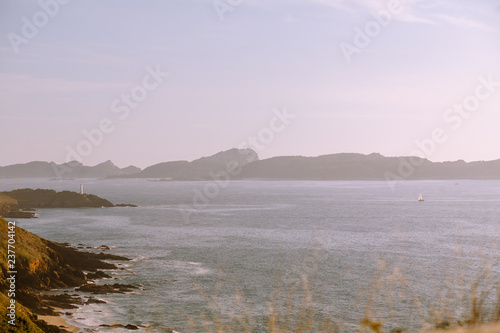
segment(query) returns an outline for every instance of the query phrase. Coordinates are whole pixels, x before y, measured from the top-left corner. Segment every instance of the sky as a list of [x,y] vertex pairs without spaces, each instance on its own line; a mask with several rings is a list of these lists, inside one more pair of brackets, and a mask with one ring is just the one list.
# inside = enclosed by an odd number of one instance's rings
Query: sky
[[135,165],[143,168],[156,163],[175,160],[192,160],[235,147],[252,148],[263,158],[285,155],[315,156],[342,152],[377,153],[387,156],[419,155],[433,161],[464,160],[468,161],[500,159],[500,2],[489,0],[193,0],[42,0],[0,0],[0,166],[39,160],[61,163],[76,159],[89,166],[110,160],[120,167]]

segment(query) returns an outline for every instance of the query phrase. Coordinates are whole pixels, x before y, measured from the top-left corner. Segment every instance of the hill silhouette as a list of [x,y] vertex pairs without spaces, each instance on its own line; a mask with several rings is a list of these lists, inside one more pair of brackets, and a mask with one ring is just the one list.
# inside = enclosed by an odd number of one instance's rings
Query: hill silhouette
[[16,164],[3,167],[0,167],[0,178],[85,178],[103,178],[109,176],[115,176],[131,174],[140,172],[142,170],[134,166],[131,166],[121,169],[108,160],[107,161],[94,166],[84,166],[81,162],[74,161],[62,164],[57,164],[53,162],[46,162],[36,161],[23,164]]
[[140,173],[133,175],[129,175],[129,177],[144,178],[167,178],[181,180],[181,179],[192,180],[210,179],[210,173],[215,173],[223,171],[232,165],[236,165],[240,167],[258,160],[258,156],[256,152],[251,149],[238,149],[234,148],[226,151],[222,151],[214,155],[207,157],[203,157],[190,162],[186,161],[179,161],[160,163],[146,168]]
[[294,156],[276,157],[257,161],[244,166],[238,178],[245,179],[286,179],[309,180],[420,180],[447,179],[500,179],[500,160],[473,162],[468,163],[461,160],[453,162],[434,162],[417,157],[386,157],[377,153],[367,155],[351,153],[342,153],[312,157]]
[[[397,180],[470,179],[500,179],[500,160],[467,162],[462,160],[445,162],[433,162],[427,159],[411,156],[387,157],[377,153],[367,155],[356,153],[343,153],[324,155],[315,157],[297,156],[281,156],[260,160],[257,153],[251,149],[239,149],[233,148],[207,157],[203,157],[192,161],[173,161],[159,163],[148,167],[143,170],[132,166],[121,169],[117,167],[110,161],[105,162],[92,167],[84,166],[79,163],[58,165],[64,167],[71,164],[73,172],[64,173],[64,177],[73,178],[153,178],[169,180],[211,180],[216,173],[225,172],[229,169],[238,169],[231,175],[231,179],[316,180]],[[31,177],[50,178],[54,177],[54,163],[42,162],[31,162],[29,163],[0,167],[0,178],[24,178]]]

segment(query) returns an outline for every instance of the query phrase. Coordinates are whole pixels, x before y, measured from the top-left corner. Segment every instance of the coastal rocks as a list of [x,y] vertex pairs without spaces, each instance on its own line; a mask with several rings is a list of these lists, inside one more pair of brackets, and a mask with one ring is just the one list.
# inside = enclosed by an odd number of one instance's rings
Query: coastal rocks
[[4,219],[5,218],[18,219],[26,219],[37,218],[36,213],[25,211],[15,210],[11,210],[3,214]]
[[111,276],[107,274],[102,271],[98,271],[94,273],[87,273],[87,279],[90,280],[105,278],[111,278]]
[[89,297],[87,301],[83,304],[89,305],[87,304],[106,304],[106,302],[104,301],[93,297]]
[[139,330],[139,327],[135,325],[128,324],[126,325],[118,324],[110,325],[104,324],[99,325],[102,327],[113,328],[123,328],[131,330]]
[[101,285],[91,284],[85,284],[75,289],[75,290],[83,292],[89,292],[93,294],[99,294],[122,293],[131,292],[138,287],[134,286],[134,285],[114,283],[116,284],[105,284]]
[[25,218],[35,218],[38,216],[34,212],[35,210],[30,207],[23,207],[22,211],[18,208],[20,208],[17,200],[7,195],[0,193],[0,216],[8,218],[14,218],[18,219]]
[[42,297],[44,304],[50,307],[54,307],[64,309],[76,309],[80,305],[84,304],[82,299],[78,295],[61,294],[57,295],[46,295]]
[[[118,267],[116,265],[102,261],[105,260],[128,261],[131,259],[125,257],[102,252],[98,253],[94,253],[88,252],[78,251],[70,247],[59,244],[50,241],[49,246],[58,252],[62,261],[70,263],[74,267],[83,270],[94,272],[97,274],[102,274],[97,272],[98,269],[115,269]],[[80,283],[75,285],[80,285]]]
[[[89,281],[89,275],[93,280],[110,276],[99,270],[106,269],[117,269],[116,265],[102,260],[131,260],[125,257],[104,253],[80,252],[66,244],[61,244],[46,240],[19,227],[16,227],[16,248],[24,250],[16,252],[16,302],[20,310],[18,318],[24,320],[27,328],[24,332],[66,332],[57,327],[36,319],[32,314],[45,315],[59,315],[54,311],[53,307],[69,309],[82,305],[103,302],[97,299],[66,294],[56,295],[40,295],[47,290],[81,286]],[[0,272],[0,306],[6,304],[9,300],[6,296],[9,289],[6,277],[6,272],[3,268]],[[3,257],[6,258],[8,222],[0,217],[0,230],[5,230],[0,235],[0,254],[3,248]],[[111,289],[115,292],[127,292],[132,290],[135,286],[125,285],[111,285]],[[90,272],[86,275],[83,271]]]
[[116,204],[115,207],[138,207],[137,205],[131,204],[126,204],[122,203],[120,204]]
[[[58,327],[54,325],[50,325],[45,322],[46,321],[40,320],[36,320],[36,319],[32,321],[38,326],[39,330],[40,329],[45,333],[69,333],[69,331],[63,328]],[[19,332],[25,332],[21,330],[20,330]],[[32,332],[30,331],[24,331],[27,332]]]
[[4,216],[9,212],[17,207],[18,203],[17,200],[14,199],[8,196],[1,193],[0,194],[0,216]]

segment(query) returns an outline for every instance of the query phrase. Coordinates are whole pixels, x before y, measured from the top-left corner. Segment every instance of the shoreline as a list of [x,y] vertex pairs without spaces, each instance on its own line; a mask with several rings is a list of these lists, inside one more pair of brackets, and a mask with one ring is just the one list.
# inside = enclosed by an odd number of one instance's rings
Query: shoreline
[[81,331],[81,328],[80,328],[69,323],[70,318],[65,318],[64,315],[59,311],[63,311],[63,309],[57,308],[52,308],[60,314],[58,315],[37,315],[37,319],[45,321],[48,325],[58,326],[57,327],[68,331],[72,333],[77,333]]
[[[2,256],[7,257],[7,244],[13,245],[8,240],[14,239],[15,245],[15,250],[16,260],[16,281],[16,302],[25,308],[27,312],[19,312],[17,317],[19,329],[32,332],[35,327],[43,332],[82,332],[86,327],[72,321],[73,317],[64,311],[92,303],[103,303],[93,297],[99,294],[118,293],[125,293],[139,287],[132,285],[119,284],[115,281],[111,284],[95,284],[96,280],[111,278],[104,270],[117,270],[119,266],[114,261],[128,261],[132,259],[110,253],[98,252],[110,248],[103,245],[90,252],[82,251],[67,243],[58,243],[45,239],[18,226],[13,222],[0,218],[0,227],[4,230],[0,235],[0,249]],[[0,272],[0,300],[2,304],[9,304],[8,285],[3,281],[7,281],[3,268]],[[7,329],[6,323],[0,322],[0,331]],[[7,238],[7,231],[15,234],[15,238]],[[73,291],[83,291],[85,296],[75,295]]]

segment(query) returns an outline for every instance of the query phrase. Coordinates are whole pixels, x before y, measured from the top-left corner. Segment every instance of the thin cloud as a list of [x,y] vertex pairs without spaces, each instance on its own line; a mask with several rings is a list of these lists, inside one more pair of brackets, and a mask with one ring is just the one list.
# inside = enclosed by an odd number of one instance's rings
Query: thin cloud
[[462,17],[453,17],[448,15],[440,14],[439,14],[434,15],[434,16],[447,22],[456,25],[466,28],[478,29],[481,30],[491,32],[500,32],[497,30],[492,28],[481,22],[480,22],[470,19]]
[[[480,21],[453,15],[437,14],[445,9],[446,13],[453,12],[449,9],[459,9],[466,10],[465,4],[457,4],[456,2],[445,0],[440,1],[430,0],[399,0],[400,8],[400,12],[393,16],[394,20],[410,23],[432,24],[433,25],[440,23],[444,20],[448,23],[472,29],[479,29],[485,31],[495,31]],[[387,10],[390,0],[313,0],[314,3],[330,7],[339,10],[354,13],[359,12],[359,10],[372,11],[376,11]],[[257,7],[270,7],[283,4],[302,3],[308,2],[303,0],[278,0],[271,2],[264,0],[245,0],[242,4]],[[191,0],[199,2],[213,3],[213,0]],[[476,4],[467,2],[466,6],[470,7]],[[500,5],[495,8],[500,13]],[[434,10],[434,13],[429,12]]]
[[[400,0],[400,12],[392,18],[396,20],[411,23],[436,24],[443,20],[450,24],[459,25],[463,27],[488,31],[497,31],[490,28],[482,22],[460,16],[454,16],[442,14],[429,13],[430,10],[437,11],[446,7],[448,13],[450,8],[463,8],[463,5],[458,5],[449,1],[433,2],[426,0]],[[368,11],[376,11],[387,10],[388,2],[384,0],[315,0],[316,3],[326,5],[341,10],[345,10],[353,12],[360,9]]]
[[[351,12],[355,12],[360,10],[371,11],[376,11],[387,10],[388,2],[383,0],[349,0],[351,1],[343,0],[313,0],[317,3],[335,8],[335,9],[344,10]],[[434,22],[418,11],[418,5],[425,0],[403,0],[399,2],[400,4],[400,10],[398,14],[393,16],[395,20],[407,22],[414,22],[430,24],[434,24]]]

